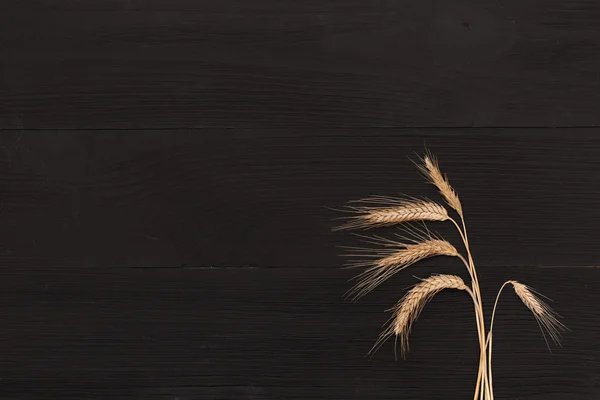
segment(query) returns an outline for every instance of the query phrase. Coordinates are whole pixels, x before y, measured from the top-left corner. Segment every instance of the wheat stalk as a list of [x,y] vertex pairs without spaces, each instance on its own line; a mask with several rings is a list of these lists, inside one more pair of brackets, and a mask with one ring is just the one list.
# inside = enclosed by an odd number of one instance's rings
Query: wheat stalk
[[464,221],[462,205],[457,193],[450,184],[446,176],[441,171],[436,158],[431,153],[427,152],[422,159],[422,165],[417,165],[419,169],[430,183],[436,186],[438,190],[447,203],[451,207],[459,214],[462,224],[462,228],[452,219],[450,219],[454,224],[459,232],[464,243],[467,253],[468,263],[465,263],[471,277],[472,282],[478,334],[480,345],[480,365],[477,382],[477,388],[474,397],[476,399],[478,395],[485,396],[492,399],[493,394],[489,392],[486,380],[487,369],[486,365],[485,344],[485,332],[483,312],[483,307],[478,279],[473,259],[471,254],[465,221]]
[[408,338],[411,328],[427,302],[440,291],[446,289],[467,290],[473,301],[480,347],[480,357],[477,381],[473,400],[494,400],[491,361],[492,357],[493,323],[500,294],[506,285],[511,284],[521,300],[533,312],[547,343],[545,330],[554,342],[560,343],[561,332],[567,328],[558,320],[558,316],[530,287],[513,280],[505,282],[498,292],[492,314],[489,331],[486,335],[483,307],[477,274],[470,247],[461,203],[457,194],[441,171],[435,158],[427,151],[418,167],[430,183],[434,184],[448,205],[457,212],[460,218],[458,222],[449,216],[448,211],[442,206],[429,200],[409,199],[408,200],[382,196],[373,196],[356,202],[364,205],[348,207],[356,215],[349,217],[349,221],[333,230],[367,229],[419,221],[451,221],[461,236],[468,258],[463,257],[451,243],[428,232],[418,232],[405,228],[416,240],[403,237],[401,242],[376,236],[366,237],[367,243],[376,244],[380,248],[347,247],[354,253],[347,256],[358,257],[347,265],[350,267],[365,267],[364,271],[356,277],[359,281],[348,293],[356,299],[364,296],[397,272],[423,259],[436,256],[450,256],[459,258],[465,266],[471,279],[470,288],[460,277],[453,275],[435,275],[423,280],[406,293],[394,307],[391,322],[381,334],[369,353],[373,354],[388,338],[395,335],[397,341],[400,337],[403,355],[408,351]]
[[380,346],[384,342],[393,335],[400,339],[403,358],[409,350],[408,342],[409,336],[413,323],[416,321],[424,307],[436,294],[445,289],[452,289],[463,290],[471,292],[460,277],[453,275],[434,275],[426,279],[422,279],[421,283],[414,285],[393,308],[393,316],[390,324],[381,334],[370,353],[373,354]]
[[486,345],[488,353],[487,352],[488,383],[491,393],[491,399],[495,398],[493,397],[492,363],[492,353],[493,331],[495,316],[498,303],[501,294],[505,286],[509,284],[513,286],[515,292],[527,308],[531,310],[539,326],[547,346],[550,348],[544,329],[548,333],[555,344],[560,345],[561,341],[561,332],[569,329],[563,323],[558,320],[559,315],[546,303],[537,295],[535,290],[526,285],[514,280],[509,280],[502,285],[497,294],[492,314],[489,331],[487,335]]
[[447,210],[442,206],[432,201],[420,200],[414,200],[410,201],[399,199],[376,197],[371,197],[357,201],[361,203],[366,203],[383,204],[385,207],[361,206],[353,206],[349,207],[350,211],[360,214],[355,216],[349,217],[350,221],[333,229],[334,231],[354,229],[366,229],[393,225],[415,221],[445,221],[449,219]]

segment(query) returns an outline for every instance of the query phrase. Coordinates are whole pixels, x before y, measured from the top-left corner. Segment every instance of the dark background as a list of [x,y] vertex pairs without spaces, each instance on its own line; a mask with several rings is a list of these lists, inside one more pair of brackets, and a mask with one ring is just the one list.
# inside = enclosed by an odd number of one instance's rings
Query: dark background
[[[0,350],[0,399],[143,399],[147,400],[266,399],[470,399],[475,383],[479,350],[469,298],[457,292],[440,293],[426,308],[413,330],[409,359],[394,361],[392,341],[370,360],[365,357],[389,315],[385,312],[416,279],[436,272],[466,275],[454,260],[432,259],[402,272],[356,305],[342,299],[355,271],[341,269],[340,246],[356,244],[351,234],[330,232],[337,209],[348,200],[378,194],[438,195],[418,174],[410,160],[427,146],[436,154],[462,199],[488,314],[498,286],[507,279],[518,279],[548,295],[570,329],[561,348],[547,349],[535,320],[510,290],[503,298],[495,326],[494,379],[497,399],[596,399],[600,397],[600,310],[598,237],[600,210],[600,2],[579,0],[378,1],[190,0],[3,0],[0,4]],[[453,232],[439,224],[434,227],[456,242]]]

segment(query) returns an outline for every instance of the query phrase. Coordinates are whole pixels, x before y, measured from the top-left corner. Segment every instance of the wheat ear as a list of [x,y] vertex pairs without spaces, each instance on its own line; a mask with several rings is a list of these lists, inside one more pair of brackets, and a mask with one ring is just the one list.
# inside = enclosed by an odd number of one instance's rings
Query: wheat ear
[[412,326],[419,316],[424,307],[436,294],[445,289],[451,289],[464,290],[472,293],[460,277],[453,275],[434,275],[426,279],[422,279],[420,283],[414,285],[392,309],[393,313],[390,324],[380,335],[377,341],[370,352],[372,354],[390,337],[393,335],[400,339],[403,357],[405,357],[409,349],[408,340]]
[[[348,262],[348,267],[368,267],[355,278],[360,281],[346,294],[356,300],[365,295],[396,273],[421,260],[436,256],[454,256],[458,257],[459,253],[455,247],[447,241],[432,237],[413,244],[399,242],[375,236],[370,239],[375,243],[383,245],[383,248],[375,249],[348,247],[349,250],[354,250],[360,252],[357,254],[347,254],[347,256],[353,256],[360,257],[357,261]],[[369,251],[374,254],[368,254]]]
[[380,206],[378,207],[367,205],[347,207],[350,211],[359,215],[349,217],[348,222],[340,226],[333,228],[334,231],[354,229],[366,229],[387,226],[416,221],[445,221],[449,219],[447,210],[441,205],[431,201],[423,200],[407,200],[377,196],[367,198],[357,201],[354,203],[372,204],[376,204]]
[[511,280],[510,282],[513,286],[515,292],[527,308],[531,310],[540,327],[549,349],[550,349],[544,330],[547,332],[551,339],[555,344],[560,345],[561,341],[561,332],[566,330],[566,326],[558,320],[560,316],[546,303],[537,295],[535,290],[528,286],[517,281]]
[[447,177],[441,172],[436,158],[429,153],[426,153],[422,160],[422,165],[417,165],[420,170],[428,180],[431,183],[437,187],[440,193],[451,207],[456,210],[458,214],[462,217],[463,213],[461,203],[457,194],[449,183]]

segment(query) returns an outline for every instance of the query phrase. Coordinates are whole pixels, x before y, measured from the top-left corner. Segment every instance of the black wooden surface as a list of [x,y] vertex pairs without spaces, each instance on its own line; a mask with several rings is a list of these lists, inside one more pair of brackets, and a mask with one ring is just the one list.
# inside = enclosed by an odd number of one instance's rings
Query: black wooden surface
[[[467,297],[455,292],[439,294],[427,307],[414,328],[408,360],[394,361],[392,341],[370,359],[364,358],[389,315],[383,310],[395,302],[404,288],[414,281],[409,275],[427,276],[431,268],[415,267],[361,302],[353,305],[341,300],[350,272],[329,268],[217,268],[155,269],[63,267],[41,265],[37,267],[3,267],[0,283],[5,299],[2,304],[2,399],[40,398],[231,399],[436,399],[441,398],[464,399],[471,397],[477,371],[477,341],[471,305]],[[598,269],[482,267],[480,273],[487,304],[501,282],[512,277],[523,280],[554,298],[557,311],[564,314],[571,330],[563,346],[549,354],[535,321],[513,293],[507,292],[499,311],[495,329],[495,378],[498,398],[549,399],[597,399],[600,349],[593,342],[597,331]],[[437,268],[437,272],[462,273],[460,267]]]
[[[345,201],[375,194],[437,195],[423,180],[408,158],[430,147],[461,196],[488,312],[498,286],[507,279],[519,279],[548,295],[570,329],[561,348],[548,352],[536,322],[510,290],[502,299],[495,332],[494,380],[498,399],[600,399],[599,293],[600,265],[597,242],[600,210],[599,46],[600,4],[592,1],[366,2],[301,1],[8,1],[0,3],[0,223],[0,399],[263,399],[469,399],[475,384],[478,353],[472,308],[463,293],[442,293],[429,304],[414,328],[408,360],[395,361],[391,341],[370,360],[364,357],[389,315],[385,312],[416,279],[436,272],[466,275],[454,260],[432,259],[403,272],[355,305],[342,299],[355,272],[341,269],[340,245],[356,244],[352,235],[330,231]],[[458,238],[442,223],[433,227],[453,241]]]
[[[341,214],[330,209],[343,207],[347,201],[375,194],[439,197],[433,187],[424,181],[411,161],[427,145],[436,154],[463,199],[475,254],[480,265],[497,266],[504,265],[531,266],[598,265],[597,235],[600,218],[600,128],[581,129],[509,129],[447,130],[425,129],[218,130],[101,132],[19,131],[3,133],[0,148],[0,192],[4,230],[0,231],[0,242],[7,248],[0,258],[8,263],[28,266],[42,260],[53,264],[113,267],[231,266],[290,267],[337,267],[342,261],[335,246],[351,243],[352,235],[331,232]],[[458,239],[454,230],[441,223],[433,227]]]
[[599,124],[600,83],[598,79],[600,42],[600,2],[585,0],[503,0],[338,1],[330,0],[295,1],[291,0],[130,0],[96,1],[88,0],[3,0],[0,5],[0,48],[4,79],[0,109],[1,127],[52,128],[292,127],[405,126],[582,126]]
[[[462,268],[451,260],[435,259],[414,267],[356,305],[342,300],[354,271],[341,270],[338,245],[354,244],[351,235],[329,232],[338,214],[325,207],[373,193],[436,194],[430,186],[424,184],[405,155],[422,149],[423,141],[435,148],[463,199],[488,307],[499,285],[506,279],[520,279],[555,299],[555,305],[572,331],[566,335],[564,348],[548,353],[535,321],[509,291],[503,300],[497,326],[495,367],[498,398],[557,399],[595,398],[599,394],[600,350],[596,344],[599,268],[594,267],[599,195],[596,185],[599,149],[596,129],[443,131],[437,130],[355,130],[348,131],[326,130],[306,132],[276,131],[65,132],[5,132],[2,136],[2,277],[1,398],[87,398],[202,399],[206,398],[309,399],[467,398],[472,389],[476,372],[477,346],[470,303],[458,293],[443,294],[429,305],[415,329],[409,360],[394,362],[391,342],[370,361],[364,358],[388,316],[385,311],[415,279],[435,272],[464,274]],[[458,239],[438,223],[437,230]]]

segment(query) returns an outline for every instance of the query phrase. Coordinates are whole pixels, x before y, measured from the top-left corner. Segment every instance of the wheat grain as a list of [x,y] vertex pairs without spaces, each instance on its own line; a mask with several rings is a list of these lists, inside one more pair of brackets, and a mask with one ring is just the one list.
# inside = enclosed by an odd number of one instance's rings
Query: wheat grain
[[428,153],[422,159],[424,165],[418,165],[419,168],[429,181],[437,187],[440,193],[451,207],[456,210],[461,217],[463,215],[461,203],[457,194],[449,183],[447,178],[440,170],[437,159]]
[[409,349],[408,340],[412,326],[417,319],[424,307],[436,294],[445,289],[470,290],[461,278],[454,275],[434,275],[426,279],[422,279],[422,282],[413,286],[393,308],[393,314],[390,325],[381,334],[370,353],[374,353],[390,336],[394,335],[400,339],[402,352],[404,358]]
[[560,346],[561,338],[561,332],[567,329],[558,319],[559,315],[546,303],[537,296],[534,289],[517,281],[511,280],[510,282],[513,286],[515,292],[527,308],[531,310],[539,325],[547,345],[550,349],[544,330],[548,333],[554,343]]
[[[363,257],[367,260],[360,260],[349,263],[350,267],[368,267],[365,271],[358,275],[359,282],[347,293],[355,298],[355,300],[365,295],[386,280],[399,271],[421,260],[436,256],[459,256],[457,249],[447,241],[433,237],[413,244],[402,243],[380,238],[380,243],[387,247],[380,249],[372,249],[356,248],[363,254],[354,254],[354,256]],[[375,254],[364,254],[365,251],[370,251]],[[373,261],[376,257],[380,258]]]
[[334,231],[354,229],[366,229],[392,225],[415,221],[445,221],[449,219],[447,210],[441,205],[431,201],[421,200],[408,201],[399,199],[372,197],[358,201],[364,203],[388,204],[388,206],[381,207],[365,206],[353,206],[348,208],[359,215],[349,217],[350,221],[340,226],[333,229]]

